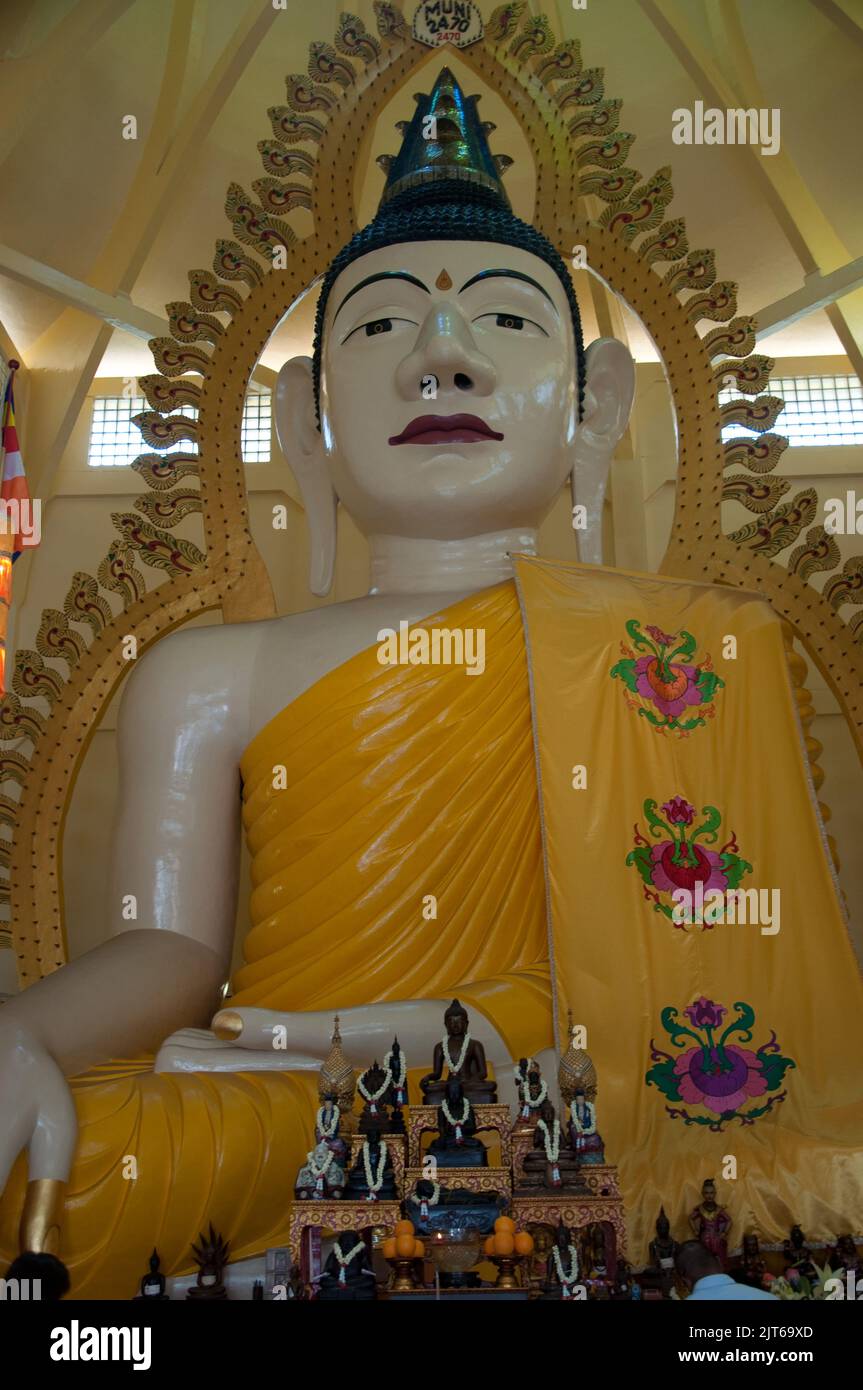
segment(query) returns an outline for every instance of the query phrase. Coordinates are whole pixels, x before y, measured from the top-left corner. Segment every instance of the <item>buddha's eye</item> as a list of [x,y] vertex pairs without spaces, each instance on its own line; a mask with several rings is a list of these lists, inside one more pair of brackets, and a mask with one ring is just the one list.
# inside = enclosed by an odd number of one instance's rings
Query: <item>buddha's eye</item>
[[506,311],[484,314],[475,319],[473,323],[487,327],[493,326],[513,332],[522,332],[529,336],[536,336],[537,332],[543,336],[548,336],[545,330],[538,323],[519,315]]
[[413,321],[391,315],[379,317],[358,325],[341,341],[346,344],[353,336],[363,331],[366,338],[378,337],[390,333],[405,325],[415,325]]

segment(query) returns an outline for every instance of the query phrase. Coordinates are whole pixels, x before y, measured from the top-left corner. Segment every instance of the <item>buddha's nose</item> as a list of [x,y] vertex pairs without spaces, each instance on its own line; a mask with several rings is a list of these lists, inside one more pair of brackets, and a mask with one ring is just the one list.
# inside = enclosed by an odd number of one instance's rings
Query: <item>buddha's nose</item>
[[[412,351],[402,360],[396,371],[396,385],[401,395],[408,400],[466,395],[487,396],[495,389],[497,376],[493,362],[481,352],[466,320],[454,305],[437,304],[431,310],[422,324]],[[434,394],[429,396],[430,385]]]

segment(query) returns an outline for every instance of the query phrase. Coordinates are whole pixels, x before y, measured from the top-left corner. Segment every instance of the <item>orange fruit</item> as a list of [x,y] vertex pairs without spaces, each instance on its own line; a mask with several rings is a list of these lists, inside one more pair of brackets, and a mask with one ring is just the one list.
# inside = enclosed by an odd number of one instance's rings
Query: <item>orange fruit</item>
[[408,1259],[414,1257],[415,1240],[414,1235],[402,1232],[395,1237],[395,1245],[396,1255],[400,1258]]
[[489,1234],[484,1243],[484,1253],[489,1256],[495,1253],[495,1237]]
[[382,1247],[382,1252],[385,1259],[394,1259],[396,1256],[396,1240],[393,1236],[384,1240]]
[[423,1241],[416,1239],[414,1243],[414,1258],[423,1258],[425,1254],[425,1247]]
[[395,1224],[394,1233],[397,1237],[402,1234],[414,1235],[414,1224],[409,1220],[400,1220]]
[[511,1256],[514,1251],[514,1239],[511,1233],[507,1231],[501,1231],[496,1233],[493,1238],[495,1254],[502,1256]]
[[502,1232],[515,1233],[515,1224],[511,1217],[503,1216],[499,1216],[494,1224],[494,1228],[495,1232]]
[[532,1236],[527,1232],[518,1232],[514,1238],[514,1244],[516,1253],[520,1256],[524,1256],[530,1254],[534,1247],[534,1242]]

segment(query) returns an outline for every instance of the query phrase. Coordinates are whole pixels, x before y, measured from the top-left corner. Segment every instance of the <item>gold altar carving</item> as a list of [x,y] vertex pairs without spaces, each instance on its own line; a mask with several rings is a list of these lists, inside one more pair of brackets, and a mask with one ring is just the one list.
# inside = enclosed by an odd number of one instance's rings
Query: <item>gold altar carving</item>
[[[117,535],[94,574],[74,573],[59,608],[45,609],[34,649],[17,651],[10,690],[0,705],[0,824],[0,893],[9,903],[21,987],[57,969],[67,959],[62,910],[61,851],[64,820],[87,743],[129,664],[123,657],[123,636],[135,633],[139,653],[198,613],[219,608],[228,623],[268,617],[275,611],[271,585],[249,530],[239,430],[247,384],[255,363],[287,307],[306,291],[356,229],[352,182],[345,173],[361,166],[371,128],[392,96],[440,53],[413,39],[409,22],[394,3],[375,0],[376,35],[351,13],[342,14],[332,44],[312,43],[307,72],[288,75],[286,103],[272,106],[258,146],[265,176],[252,181],[252,193],[231,183],[225,204],[231,234],[217,239],[212,267],[191,270],[189,299],[168,305],[171,334],[151,342],[158,371],[140,381],[151,409],[137,418],[150,449],[133,463],[148,491],[114,519]],[[863,613],[846,620],[848,608],[863,603],[863,556],[842,561],[836,542],[816,520],[817,498],[811,488],[786,497],[792,484],[775,471],[787,442],[771,431],[783,402],[765,393],[772,362],[754,351],[755,321],[737,310],[735,285],[718,280],[712,251],[690,247],[683,219],[667,215],[673,192],[668,167],[645,177],[628,161],[634,136],[621,130],[621,102],[605,94],[603,69],[584,65],[578,40],[556,43],[548,21],[520,0],[495,7],[479,40],[459,49],[460,59],[502,97],[524,131],[536,169],[535,223],[567,258],[583,245],[591,271],[633,307],[658,347],[668,376],[678,428],[678,471],[673,528],[661,573],[759,591],[790,626],[833,692],[863,756]],[[171,535],[172,528],[191,510],[202,515],[205,550]],[[754,515],[751,522],[725,535],[721,515],[722,499],[735,499]],[[737,420],[756,432],[755,439],[721,440],[720,427]],[[746,398],[719,407],[717,392],[731,378]],[[158,453],[178,438],[196,450],[168,457]],[[302,239],[290,225],[298,210],[314,227]],[[164,581],[148,590],[143,569],[162,571]],[[171,414],[183,403],[198,409],[194,421]],[[277,251],[285,251],[285,269],[273,263]],[[819,593],[809,580],[826,575]]]
[[[477,1124],[477,1138],[482,1137],[486,1147],[493,1147],[497,1141],[500,1146],[500,1164],[507,1169],[512,1163],[511,1119],[509,1106],[505,1104],[479,1104],[472,1107]],[[422,1163],[422,1136],[426,1133],[437,1133],[437,1106],[410,1106],[407,1125],[408,1141],[408,1162],[413,1169]],[[492,1140],[490,1144],[485,1141],[490,1131],[495,1133],[498,1140]]]
[[[439,1165],[435,1173],[435,1180],[448,1189],[461,1188],[476,1193],[499,1192],[509,1200],[512,1188],[512,1175],[509,1167],[471,1167],[447,1168]],[[416,1183],[426,1176],[422,1167],[408,1167],[405,1176],[405,1195],[412,1193]]]
[[620,1198],[587,1196],[558,1195],[550,1191],[539,1195],[529,1197],[517,1195],[513,1197],[511,1213],[518,1229],[527,1229],[533,1224],[541,1224],[554,1229],[561,1220],[574,1232],[593,1224],[607,1222],[613,1227],[615,1238],[615,1260],[626,1253],[626,1237],[623,1202]]

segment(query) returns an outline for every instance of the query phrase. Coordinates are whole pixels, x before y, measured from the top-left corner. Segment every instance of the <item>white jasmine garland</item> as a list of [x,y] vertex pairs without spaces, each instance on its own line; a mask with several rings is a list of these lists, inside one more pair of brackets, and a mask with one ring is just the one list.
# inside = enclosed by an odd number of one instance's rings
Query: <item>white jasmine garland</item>
[[449,1051],[449,1035],[445,1033],[442,1038],[443,1059],[446,1063],[451,1074],[458,1074],[461,1070],[466,1058],[471,1039],[471,1034],[467,1031],[463,1040],[457,1063],[452,1062]]
[[568,1274],[564,1272],[559,1248],[556,1244],[553,1248],[553,1258],[559,1281],[565,1288],[576,1283],[579,1273],[579,1266],[577,1249],[573,1244],[569,1245],[568,1250],[570,1261],[570,1269]]
[[345,1269],[358,1254],[364,1250],[364,1243],[360,1241],[349,1251],[347,1255],[343,1255],[339,1244],[337,1240],[334,1246],[334,1251],[337,1261],[340,1266],[339,1277],[339,1283],[343,1285],[346,1281],[345,1276]]
[[373,1177],[370,1161],[370,1146],[367,1138],[363,1145],[363,1164],[369,1194],[367,1200],[376,1200],[376,1195],[383,1185],[384,1174],[387,1157],[387,1147],[385,1141],[381,1140],[377,1174]]
[[539,1088],[535,1096],[531,1095],[529,1083],[525,1085],[523,1092],[523,1111],[528,1113],[530,1109],[536,1109],[540,1107],[546,1099],[548,1095],[548,1091],[547,1084],[544,1080],[540,1080]]
[[318,1164],[314,1150],[308,1154],[308,1164],[312,1173],[316,1179],[324,1177],[327,1173],[334,1160],[335,1155],[333,1150],[328,1150],[322,1164]]
[[469,1099],[465,1096],[463,1099],[463,1111],[460,1117],[456,1118],[450,1111],[446,1098],[443,1099],[441,1107],[443,1114],[450,1125],[459,1129],[467,1122],[471,1107]]
[[514,1069],[514,1079],[519,1086],[524,1086],[528,1075],[535,1065],[533,1057],[526,1059],[526,1066],[524,1074],[521,1071],[518,1062]]
[[423,1217],[427,1216],[429,1207],[437,1205],[439,1200],[441,1187],[439,1182],[432,1180],[433,1194],[429,1197],[422,1197],[420,1200],[420,1210]]
[[401,1049],[399,1055],[400,1067],[399,1075],[395,1076],[392,1070],[392,1062],[393,1054],[391,1049],[384,1057],[382,1065],[390,1078],[395,1089],[398,1090],[404,1090],[407,1071],[405,1054]]
[[560,1123],[555,1117],[552,1135],[545,1120],[541,1119],[538,1122],[538,1127],[542,1132],[545,1151],[548,1162],[555,1165],[559,1159],[560,1147]]
[[334,1103],[329,1123],[325,1121],[324,1107],[322,1106],[318,1109],[316,1123],[318,1131],[323,1139],[333,1138],[337,1132],[340,1116],[340,1110],[337,1104]]
[[357,1087],[361,1095],[370,1105],[376,1111],[376,1104],[381,1098],[389,1086],[392,1079],[389,1067],[384,1066],[385,1077],[383,1083],[376,1092],[372,1093],[366,1088],[364,1080],[366,1072],[362,1073],[358,1080]]

